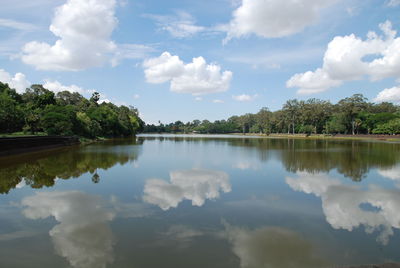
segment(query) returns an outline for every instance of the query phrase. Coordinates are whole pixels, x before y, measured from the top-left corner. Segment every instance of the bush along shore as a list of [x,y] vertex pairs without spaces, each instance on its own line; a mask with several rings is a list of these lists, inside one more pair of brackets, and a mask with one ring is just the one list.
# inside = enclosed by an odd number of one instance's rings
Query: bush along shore
[[281,109],[273,112],[265,107],[255,114],[249,113],[239,116],[233,116],[225,120],[218,120],[211,122],[208,120],[195,120],[185,123],[178,121],[164,125],[160,121],[159,125],[149,124],[144,127],[144,133],[191,133],[214,134],[241,133],[245,134],[249,133],[266,135],[283,133],[290,134],[317,135],[315,134],[336,135],[368,135],[373,134],[378,135],[391,135],[400,134],[400,106],[388,102],[376,103],[369,102],[362,94],[355,94],[355,95],[345,98],[334,104],[330,102],[313,98],[305,101],[295,99],[287,101]]
[[41,135],[76,136],[80,137],[81,141],[94,140],[100,138],[107,138],[133,136],[137,133],[143,130],[144,123],[139,116],[138,110],[132,106],[118,106],[112,103],[100,101],[100,93],[94,92],[91,98],[87,99],[77,92],[61,91],[56,94],[46,89],[41,85],[36,84],[26,89],[24,93],[20,94],[6,84],[0,83],[0,130],[1,136]]

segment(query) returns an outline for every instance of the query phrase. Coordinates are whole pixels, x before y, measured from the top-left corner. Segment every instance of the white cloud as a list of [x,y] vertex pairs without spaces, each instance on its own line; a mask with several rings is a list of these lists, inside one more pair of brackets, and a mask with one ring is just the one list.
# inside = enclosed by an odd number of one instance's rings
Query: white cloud
[[180,38],[184,38],[192,36],[196,34],[207,30],[205,27],[196,25],[196,22],[194,18],[191,14],[184,11],[177,11],[175,16],[147,14],[143,16],[155,20],[160,30],[166,31],[174,37]]
[[201,97],[195,97],[195,100],[198,101],[202,101],[204,99]]
[[[286,85],[291,88],[295,87],[300,88],[298,93],[305,94],[311,94],[325,91],[330,88],[339,86],[345,81],[362,79],[365,77],[369,77],[371,81],[374,81],[390,77],[400,78],[400,37],[396,37],[396,31],[392,30],[391,22],[387,21],[379,25],[385,36],[379,36],[374,32],[369,32],[365,41],[353,34],[346,36],[337,36],[330,42],[324,56],[322,68],[319,68],[314,71],[296,74],[287,81]],[[366,58],[373,56],[372,61]]]
[[400,182],[400,165],[399,165],[389,169],[379,169],[377,173],[384,177],[394,180],[399,180]]
[[133,99],[137,100],[138,99],[140,98],[140,95],[138,94],[134,94]]
[[170,81],[170,90],[177,93],[189,93],[195,96],[219,92],[228,91],[232,77],[232,72],[228,71],[221,72],[221,66],[214,64],[207,64],[204,58],[202,57],[193,58],[191,63],[186,64],[177,56],[172,56],[169,52],[165,52],[159,57],[145,60],[143,64],[145,75],[147,82],[156,84]]
[[80,87],[75,85],[71,85],[67,86],[63,85],[58,81],[54,80],[45,80],[45,82],[43,85],[43,87],[47,89],[56,93],[64,91],[68,91],[72,93],[75,92],[82,94],[88,93],[92,93],[95,91],[91,90],[86,90]]
[[31,82],[30,82],[26,79],[25,75],[21,73],[16,73],[13,78],[9,73],[2,69],[0,69],[0,82],[5,83],[7,83],[10,87],[11,88],[15,89],[18,93],[24,93],[26,88],[28,88],[31,86]]
[[243,0],[241,5],[233,13],[233,17],[229,24],[229,30],[225,42],[233,38],[238,38],[252,34],[255,34],[261,37],[268,38],[276,38],[291,35],[300,32],[306,27],[316,22],[321,9],[330,5],[336,0],[288,0],[284,1],[280,0]]
[[241,94],[243,95],[236,95],[232,96],[233,99],[237,101],[243,102],[247,102],[252,101],[259,96],[257,94],[253,95]]
[[219,99],[215,99],[211,101],[214,103],[224,103],[224,101]]
[[100,98],[98,102],[100,104],[105,103],[109,103],[112,101],[110,99],[104,98]]
[[400,0],[390,0],[387,4],[388,6],[395,7],[400,5]]
[[116,46],[110,39],[112,33],[117,24],[117,20],[114,15],[116,4],[116,0],[91,0],[87,1],[75,0],[68,0],[65,4],[57,8],[50,29],[53,34],[59,38],[53,45],[46,43],[42,43],[35,41],[26,44],[23,48],[22,61],[27,64],[34,65],[37,69],[46,70],[55,70],[74,71],[102,65],[108,58],[108,54],[114,51]]
[[183,74],[185,65],[178,56],[173,56],[168,52],[163,52],[160,57],[148,59],[144,61],[143,66],[145,69],[145,75],[147,82],[156,84],[159,83],[163,83],[172,80],[173,78],[181,76]]
[[319,197],[326,193],[329,187],[341,185],[341,182],[332,178],[325,174],[310,174],[306,172],[299,172],[296,174],[300,177],[297,179],[286,177],[286,182],[293,190],[297,191],[301,191],[308,194],[314,194]]
[[376,102],[391,102],[400,103],[400,87],[391,87],[393,88],[388,88],[381,91],[374,100]]
[[309,71],[305,73],[300,74],[296,74],[287,81],[286,86],[290,88],[295,87],[299,87],[298,94],[310,94],[319,93],[324,91],[329,88],[339,86],[342,84],[342,81],[334,80],[329,77],[329,74],[319,67],[315,72]]
[[15,188],[20,189],[25,187],[26,186],[26,182],[25,179],[22,179],[15,187]]
[[57,253],[66,258],[72,267],[104,267],[113,261],[113,249],[114,241],[112,232],[108,224],[113,218],[113,214],[104,210],[101,205],[100,198],[96,196],[90,195],[77,191],[68,191],[64,192],[38,192],[33,196],[27,197],[22,200],[22,204],[25,208],[22,213],[29,219],[43,219],[52,216],[60,223],[54,227],[49,232],[54,244]]
[[3,27],[12,28],[18,30],[27,31],[31,31],[37,29],[37,28],[35,25],[23,22],[21,22],[9,19],[4,19],[0,18],[0,28]]
[[327,263],[317,255],[312,244],[300,235],[300,234],[288,229],[279,227],[263,227],[253,230],[237,227],[224,223],[226,229],[225,236],[231,244],[233,252],[240,260],[240,267],[245,268],[275,267],[286,268],[294,267],[303,268],[315,268],[324,267]]
[[[362,188],[349,185],[345,185],[338,180],[331,179],[327,175],[299,173],[299,178],[286,178],[286,182],[293,190],[300,191],[321,197],[323,210],[327,221],[334,229],[344,229],[351,231],[361,225],[364,225],[366,232],[371,233],[376,230],[381,231],[378,236],[377,241],[385,245],[389,242],[389,238],[393,233],[393,228],[400,229],[400,216],[398,212],[400,208],[400,192],[396,190],[383,189],[371,184],[367,190],[363,190]],[[375,209],[369,210],[363,209],[361,205],[367,205]]]
[[231,186],[229,182],[229,176],[225,172],[208,170],[195,169],[191,170],[175,171],[170,173],[170,182],[158,179],[150,179],[145,183],[143,201],[159,206],[162,210],[167,210],[171,208],[176,208],[181,201],[186,200],[190,200],[193,206],[202,206],[207,199],[217,199],[220,195],[220,191],[226,193],[231,191]]

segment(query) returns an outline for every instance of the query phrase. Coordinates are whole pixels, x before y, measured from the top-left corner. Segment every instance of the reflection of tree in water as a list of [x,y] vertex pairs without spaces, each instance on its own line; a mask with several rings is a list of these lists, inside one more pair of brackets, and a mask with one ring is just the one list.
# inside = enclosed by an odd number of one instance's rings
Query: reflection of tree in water
[[97,172],[97,169],[96,171],[93,175],[91,180],[92,180],[93,183],[99,183],[100,181],[100,177]]
[[379,142],[371,142],[361,141],[301,139],[255,138],[228,138],[222,137],[217,139],[189,137],[178,137],[162,138],[152,137],[160,141],[171,140],[175,142],[195,142],[199,143],[203,142],[219,144],[227,143],[232,146],[242,147],[251,150],[257,150],[261,161],[267,161],[274,155],[280,158],[287,170],[291,172],[305,171],[310,173],[327,172],[334,169],[345,176],[350,178],[355,181],[359,181],[363,179],[371,168],[381,168],[386,169],[393,168],[400,160],[400,144]]
[[93,144],[86,146],[67,148],[50,152],[44,152],[22,157],[15,157],[14,160],[19,162],[10,163],[11,159],[6,163],[2,162],[0,165],[0,193],[8,193],[10,189],[14,188],[23,180],[33,188],[41,188],[45,186],[49,187],[54,185],[56,179],[65,179],[76,178],[86,173],[93,174],[92,179],[93,183],[97,183],[101,180],[97,173],[97,169],[107,169],[112,167],[117,164],[122,165],[137,159],[139,152],[138,143],[131,139],[127,140],[117,140]]
[[261,155],[266,155],[263,151],[272,150],[276,150],[279,154],[282,162],[288,171],[292,172],[305,171],[310,173],[325,172],[335,169],[340,173],[356,181],[362,180],[371,168],[390,168],[400,161],[400,145],[387,143],[375,142],[345,141],[311,140],[295,139],[248,139],[247,142],[231,140],[232,145],[253,147],[260,151]]

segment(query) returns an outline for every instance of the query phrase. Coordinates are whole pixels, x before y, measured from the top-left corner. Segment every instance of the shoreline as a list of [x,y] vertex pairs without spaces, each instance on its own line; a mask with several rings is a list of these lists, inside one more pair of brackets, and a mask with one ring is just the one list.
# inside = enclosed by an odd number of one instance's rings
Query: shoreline
[[255,133],[248,133],[244,134],[238,133],[231,133],[234,135],[253,136],[277,138],[282,138],[305,139],[317,139],[330,140],[328,139],[337,140],[370,140],[377,141],[396,142],[400,142],[400,135],[391,135],[359,134],[354,135],[340,134],[335,135],[319,134],[312,134],[308,136],[305,134],[270,134],[270,135]]
[[340,134],[335,135],[319,134],[313,134],[308,136],[305,134],[282,134],[284,133],[276,134],[272,134],[248,133],[214,133],[210,134],[204,133],[141,133],[138,135],[172,135],[170,136],[177,135],[188,136],[197,137],[195,136],[201,137],[205,135],[208,136],[225,136],[250,137],[257,138],[255,137],[264,138],[279,138],[298,139],[321,140],[360,140],[382,142],[400,142],[400,135],[381,135],[369,134],[371,135],[363,134],[350,135]]
[[19,137],[0,137],[0,157],[8,157],[21,154],[38,152],[48,150],[56,149],[64,147],[72,146],[82,144],[78,137],[70,136],[21,136]]
[[[76,136],[49,136],[39,135],[37,136],[18,136],[0,137],[0,159],[8,158],[28,154],[43,153],[41,152],[52,151],[62,149],[75,146],[84,146],[99,142],[104,142],[110,140],[116,139],[120,139],[121,137],[108,138],[102,137],[98,137],[94,139],[90,139]],[[123,137],[124,139],[130,137]]]

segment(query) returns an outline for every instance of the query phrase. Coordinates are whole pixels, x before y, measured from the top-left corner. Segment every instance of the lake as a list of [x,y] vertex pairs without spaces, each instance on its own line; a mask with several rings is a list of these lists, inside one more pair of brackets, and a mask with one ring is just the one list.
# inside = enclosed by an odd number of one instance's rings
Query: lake
[[163,267],[184,268],[225,267],[233,268],[288,267],[305,268],[392,262],[400,262],[400,144],[383,142],[340,140],[276,139],[236,136],[143,135],[136,138],[115,140],[2,159],[0,166],[0,267],[134,267],[159,268]]

